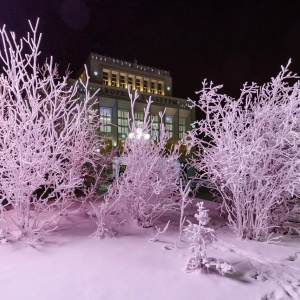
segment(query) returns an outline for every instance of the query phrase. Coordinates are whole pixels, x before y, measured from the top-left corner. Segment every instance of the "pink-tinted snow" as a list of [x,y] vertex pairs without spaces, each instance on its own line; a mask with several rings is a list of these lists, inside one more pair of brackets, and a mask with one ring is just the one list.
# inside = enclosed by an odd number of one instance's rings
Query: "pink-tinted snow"
[[[269,244],[252,241],[239,241],[233,233],[225,226],[225,222],[213,208],[216,204],[205,201],[205,207],[210,209],[211,225],[217,228],[217,236],[221,242],[208,249],[208,255],[228,260],[236,269],[236,274],[223,276],[214,271],[206,272],[200,270],[188,274],[184,270],[189,255],[187,242],[178,243],[178,247],[174,248],[178,236],[179,216],[174,214],[161,218],[157,226],[163,228],[167,221],[171,220],[168,230],[159,236],[160,241],[154,242],[148,240],[156,234],[154,228],[143,229],[132,223],[121,227],[118,236],[114,238],[109,237],[97,240],[89,237],[96,229],[96,225],[89,218],[86,212],[79,211],[74,207],[57,230],[50,233],[46,240],[46,244],[34,248],[26,246],[21,242],[0,245],[1,264],[0,269],[0,283],[1,299],[73,299],[215,299],[299,299],[300,257],[297,253],[299,249],[299,237],[289,238],[285,236],[280,244]],[[234,249],[229,252],[228,245]]]

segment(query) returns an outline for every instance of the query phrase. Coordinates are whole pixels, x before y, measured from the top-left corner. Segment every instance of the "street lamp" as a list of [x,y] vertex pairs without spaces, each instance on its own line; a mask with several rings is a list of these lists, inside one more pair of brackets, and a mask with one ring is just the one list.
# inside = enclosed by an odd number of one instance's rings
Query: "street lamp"
[[141,128],[137,128],[136,131],[136,133],[133,132],[129,133],[128,137],[131,139],[140,139],[149,140],[150,138],[150,134],[146,133],[143,133],[142,129]]

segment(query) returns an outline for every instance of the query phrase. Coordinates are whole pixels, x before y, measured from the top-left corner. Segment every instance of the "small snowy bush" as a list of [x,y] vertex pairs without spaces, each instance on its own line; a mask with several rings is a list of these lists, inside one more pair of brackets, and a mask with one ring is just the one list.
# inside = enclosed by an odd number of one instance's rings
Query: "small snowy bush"
[[188,226],[183,230],[188,238],[188,240],[191,244],[189,250],[192,254],[188,262],[186,269],[189,273],[197,269],[210,268],[215,266],[216,270],[223,275],[227,273],[231,274],[234,272],[234,268],[226,261],[221,259],[207,257],[206,252],[207,246],[213,243],[216,239],[214,230],[206,226],[210,219],[208,216],[208,210],[205,210],[202,202],[196,204],[198,209],[198,213],[194,214],[199,224],[194,224],[188,221]]

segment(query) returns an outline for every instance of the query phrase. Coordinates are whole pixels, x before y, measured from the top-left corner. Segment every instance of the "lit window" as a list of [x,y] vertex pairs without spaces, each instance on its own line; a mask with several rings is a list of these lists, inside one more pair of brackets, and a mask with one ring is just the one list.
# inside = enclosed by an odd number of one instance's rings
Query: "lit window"
[[141,89],[141,81],[138,77],[136,80],[136,88],[139,92]]
[[100,107],[100,120],[102,125],[100,126],[100,130],[101,132],[110,133],[111,131],[111,112],[112,112],[111,108],[104,107]]
[[118,109],[118,138],[119,140],[123,140],[127,135],[129,130],[128,125],[128,117],[129,111],[127,110]]
[[186,119],[184,118],[179,118],[179,139],[182,139],[184,136],[185,131],[186,133]]
[[104,71],[103,74],[103,84],[105,85],[109,85],[108,72]]
[[124,75],[120,75],[120,86],[121,88],[125,88],[125,76]]
[[145,80],[144,79],[143,86],[143,90],[144,92],[148,92],[148,82]]
[[153,93],[154,95],[155,91],[155,82],[153,81],[151,81],[151,93]]
[[80,75],[79,79],[81,79],[84,83],[87,79],[86,72],[85,71]]
[[162,90],[163,84],[162,86],[162,82],[158,82],[157,89],[157,94],[163,95],[161,94],[163,94]]
[[129,76],[128,79],[128,85],[130,85],[130,89],[133,89],[133,77]]
[[117,85],[117,74],[113,73],[112,72],[111,82],[111,86],[116,87]]
[[168,137],[171,138],[173,137],[173,131],[174,127],[173,122],[173,116],[165,116],[165,128],[168,134]]

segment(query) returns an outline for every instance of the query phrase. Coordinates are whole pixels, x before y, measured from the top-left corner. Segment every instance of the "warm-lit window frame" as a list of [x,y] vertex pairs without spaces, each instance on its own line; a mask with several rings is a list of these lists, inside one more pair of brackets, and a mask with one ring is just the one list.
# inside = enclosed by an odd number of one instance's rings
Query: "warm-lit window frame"
[[162,92],[162,84],[160,83],[158,83],[157,90],[157,94],[160,94],[161,96]]
[[136,78],[136,88],[139,92],[141,89],[141,79],[140,78]]
[[111,86],[116,87],[117,85],[117,74],[116,73],[112,73],[111,76]]
[[153,93],[154,95],[155,91],[155,82],[153,81],[151,81],[151,88],[150,89],[151,93]]
[[109,73],[107,71],[103,71],[103,84],[108,86],[109,84]]
[[121,74],[120,77],[120,86],[121,88],[125,88],[125,75]]
[[130,90],[131,89],[135,88],[133,86],[133,77],[132,76],[128,76],[128,86],[130,86]]

